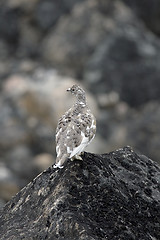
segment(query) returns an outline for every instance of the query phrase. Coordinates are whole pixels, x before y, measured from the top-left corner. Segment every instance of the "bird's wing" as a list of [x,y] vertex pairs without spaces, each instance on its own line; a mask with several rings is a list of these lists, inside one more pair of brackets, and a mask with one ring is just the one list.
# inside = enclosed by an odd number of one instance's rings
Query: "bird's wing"
[[72,115],[72,111],[69,110],[66,114],[61,117],[58,123],[57,129],[56,132],[56,142],[57,146],[56,148],[57,156],[61,157],[61,155],[66,154],[70,158],[77,154],[80,154],[93,138],[95,135],[96,128],[95,124],[95,118],[89,113],[91,112],[78,114],[76,117]]
[[79,118],[77,119],[80,124],[80,129],[81,129],[84,134],[85,132],[85,137],[88,137],[89,139],[89,143],[95,135],[96,131],[96,120],[94,116],[93,117],[93,113],[92,115],[89,109],[86,113],[79,115],[78,116]]
[[72,112],[70,108],[64,115],[61,115],[63,116],[59,119],[58,124],[56,130],[56,143],[59,142],[60,138],[60,136],[63,136],[63,134],[69,126],[71,121],[71,114]]

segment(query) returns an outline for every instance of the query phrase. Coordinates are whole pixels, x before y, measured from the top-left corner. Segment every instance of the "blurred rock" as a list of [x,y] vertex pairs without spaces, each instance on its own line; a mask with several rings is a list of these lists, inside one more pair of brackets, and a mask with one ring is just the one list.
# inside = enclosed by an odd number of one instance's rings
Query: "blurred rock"
[[8,7],[5,1],[1,1],[0,6],[0,37],[9,43],[16,44],[18,43],[19,33],[19,13],[17,9],[16,8],[12,8]]
[[11,171],[6,167],[4,163],[0,162],[0,198],[1,204],[5,201],[7,201],[11,199],[11,197],[15,195],[20,189],[20,187],[18,185],[16,175],[13,175]]
[[27,130],[25,126],[21,121],[16,115],[16,110],[14,107],[14,106],[13,102],[8,99],[7,100],[7,96],[1,95],[0,98],[0,112],[1,110],[0,119],[0,135],[4,137],[1,137],[0,140],[0,148],[3,155],[3,151],[7,151],[9,147],[14,146],[17,144],[24,143],[22,142],[27,142],[28,138]]
[[101,111],[101,115],[97,118],[98,132],[105,143],[106,141],[105,150],[110,151],[118,147],[122,147],[128,144],[132,146],[141,153],[147,153],[149,157],[160,163],[160,123],[159,125],[160,117],[160,107],[159,102],[151,102],[145,105],[138,110],[132,109],[125,103],[120,102],[111,108],[108,108],[107,111],[103,110]]
[[37,155],[36,155],[34,159],[33,160],[33,164],[38,171],[41,172],[48,168],[50,166],[54,164],[55,162],[55,157],[54,159],[53,155],[45,153]]
[[42,57],[52,64],[56,64],[57,68],[63,66],[63,71],[66,69],[69,73],[78,76],[82,76],[83,67],[88,59],[95,49],[98,43],[100,43],[106,34],[108,26],[110,26],[110,21],[107,21],[107,18],[99,12],[98,7],[98,2],[95,0],[89,0],[75,5],[70,15],[65,16],[59,21],[54,29],[44,38],[42,52],[41,51]]
[[52,0],[40,0],[37,5],[34,18],[38,26],[39,27],[43,30],[47,30],[56,24],[57,20],[63,15],[70,12],[70,11],[77,2],[80,2],[80,0],[68,0],[70,1],[64,0],[58,0],[60,1]]
[[131,144],[142,153],[146,153],[149,157],[155,159],[160,165],[160,106],[159,102],[155,102],[153,101],[147,104],[137,112],[133,111],[132,114],[132,119],[131,117],[129,118],[127,123],[126,124],[128,125],[127,130],[128,134],[127,138],[129,139],[129,144]]
[[132,11],[134,11],[144,22],[149,29],[155,33],[159,35],[160,35],[160,17],[159,13],[160,5],[160,1],[158,0],[151,0],[153,1],[147,0],[140,1],[138,0],[123,0],[124,3],[131,7]]
[[30,14],[32,12],[36,5],[39,0],[33,0],[29,2],[29,3],[28,5],[28,0],[2,0],[3,4],[7,4],[5,5],[7,6],[12,9],[12,8],[15,9],[19,9],[24,10],[22,11]]
[[118,92],[121,100],[125,101],[130,105],[136,107],[152,99],[160,99],[160,83],[159,79],[160,71],[159,67],[160,61],[160,46],[159,39],[146,30],[143,26],[127,8],[125,8],[125,18],[122,14],[124,7],[123,5],[113,4],[114,8],[112,15],[114,23],[114,27],[97,47],[94,52],[90,57],[86,66],[86,70],[84,72],[84,78],[86,81],[89,89],[96,94],[104,93],[112,91]]
[[117,92],[122,100],[127,102],[132,106],[136,107],[152,99],[160,99],[160,85],[159,76],[160,72],[159,68],[160,60],[160,46],[159,39],[150,33],[129,9],[119,1],[113,1],[105,5],[106,9],[102,8],[101,4],[94,0],[76,4],[70,15],[65,16],[59,21],[54,29],[44,38],[42,52],[41,50],[42,57],[46,59],[49,63],[63,69],[68,74],[84,79],[86,86],[95,94],[104,93],[112,91]]
[[119,101],[119,94],[115,92],[112,92],[111,90],[111,92],[107,94],[108,93],[100,94],[98,95],[97,100],[98,104],[100,108],[106,108],[115,106]]
[[21,187],[23,187],[29,179],[32,180],[36,175],[35,168],[33,167],[33,163],[32,158],[33,158],[31,150],[25,145],[19,144],[12,149],[6,154],[6,163],[9,169],[17,176],[21,179],[20,184]]

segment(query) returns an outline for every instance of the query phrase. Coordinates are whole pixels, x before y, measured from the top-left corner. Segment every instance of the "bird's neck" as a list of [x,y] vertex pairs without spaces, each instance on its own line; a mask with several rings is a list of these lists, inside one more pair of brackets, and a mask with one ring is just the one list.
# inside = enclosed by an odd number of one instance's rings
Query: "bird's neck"
[[85,95],[78,95],[76,99],[76,104],[77,106],[86,107],[86,99]]

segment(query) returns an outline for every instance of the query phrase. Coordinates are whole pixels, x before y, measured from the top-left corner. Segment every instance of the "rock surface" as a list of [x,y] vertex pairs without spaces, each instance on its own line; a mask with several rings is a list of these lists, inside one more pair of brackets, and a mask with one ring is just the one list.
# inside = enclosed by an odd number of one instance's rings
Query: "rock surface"
[[1,240],[40,239],[44,239],[75,240],[79,239],[88,240],[101,240],[105,239],[122,240],[138,240],[136,239],[147,240],[160,239],[160,181],[160,167],[146,156],[136,154],[129,146],[107,154],[99,155],[84,152],[83,161],[67,161],[63,169],[55,169],[51,167],[38,176],[23,189],[1,210],[0,223]]
[[[160,163],[160,83],[159,79],[160,73],[160,27],[159,0],[77,0],[0,0],[0,6],[0,143],[0,170],[1,174],[0,181],[0,207],[17,191],[26,185],[29,181],[55,161],[55,145],[54,138],[57,121],[61,114],[71,106],[70,98],[65,94],[66,88],[76,82],[84,87],[87,93],[87,97],[91,96],[92,101],[91,106],[97,119],[97,134],[95,140],[86,151],[98,153],[108,152],[129,144],[137,151]],[[10,187],[13,180],[14,188]]]

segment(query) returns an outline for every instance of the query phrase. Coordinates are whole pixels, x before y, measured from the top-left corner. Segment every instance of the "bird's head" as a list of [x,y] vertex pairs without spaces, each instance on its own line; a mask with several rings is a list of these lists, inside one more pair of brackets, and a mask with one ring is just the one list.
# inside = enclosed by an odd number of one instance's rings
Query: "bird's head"
[[76,96],[77,100],[77,104],[79,104],[84,107],[85,105],[86,107],[86,103],[85,92],[82,88],[77,85],[73,85],[72,87],[67,89],[67,91],[71,92],[72,94]]
[[85,94],[84,90],[82,88],[77,85],[73,85],[72,87],[67,89],[67,91],[72,93],[72,94],[77,96],[83,94]]

